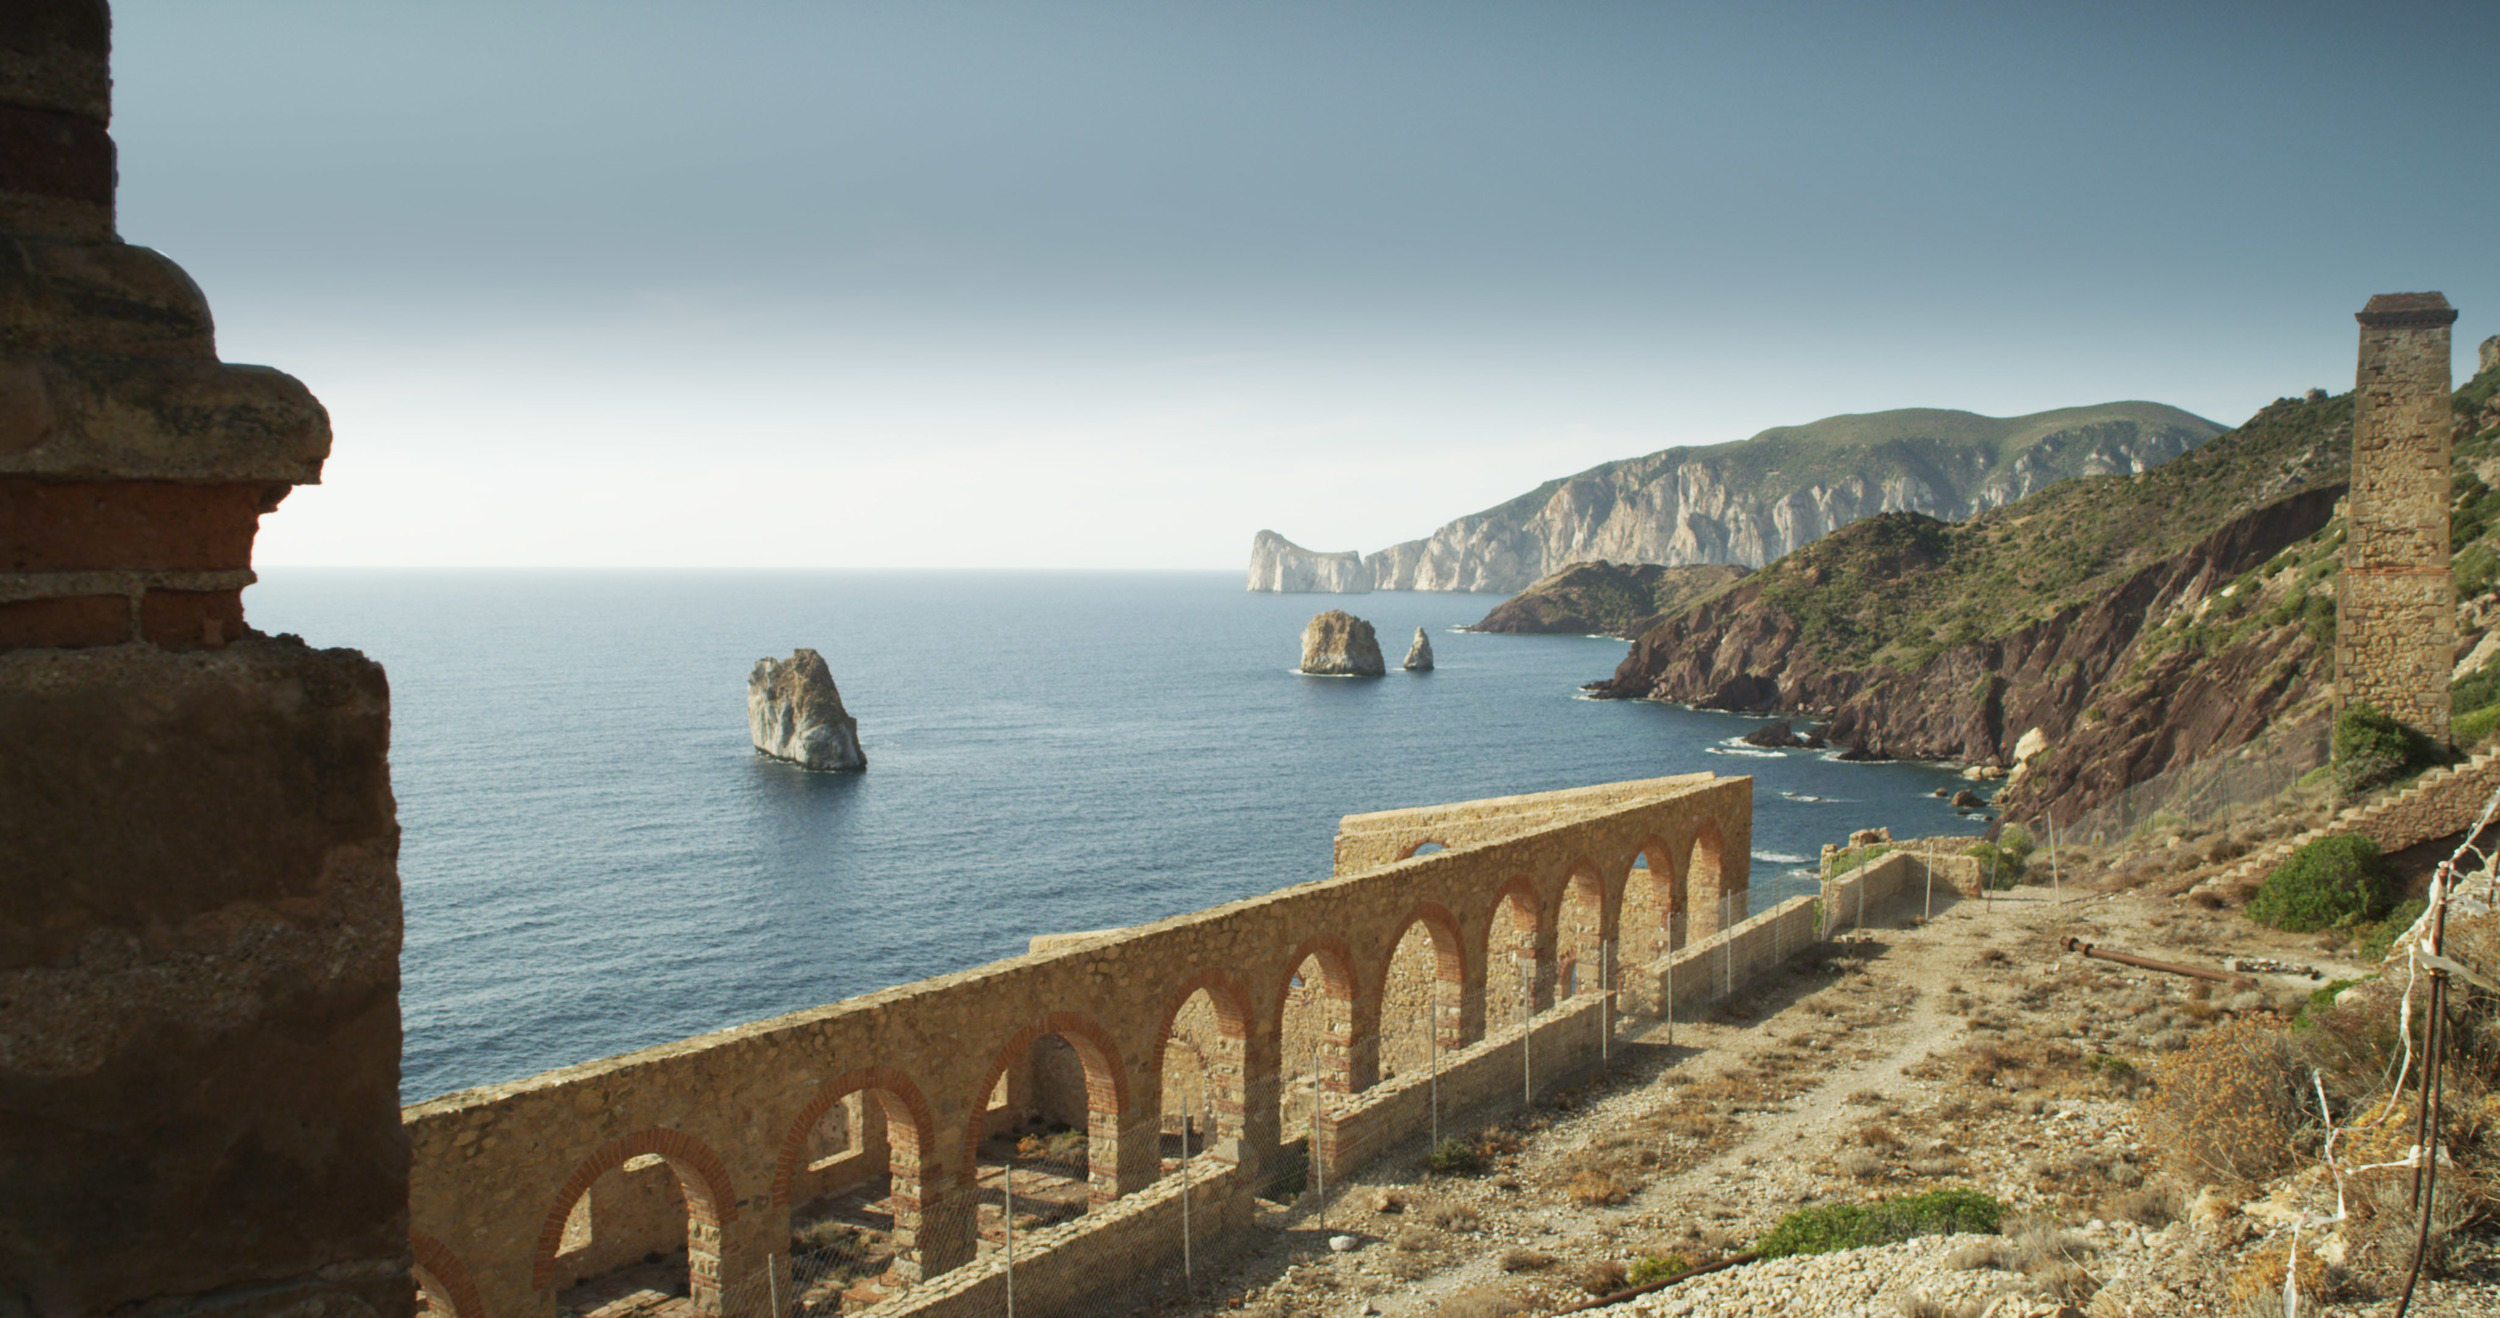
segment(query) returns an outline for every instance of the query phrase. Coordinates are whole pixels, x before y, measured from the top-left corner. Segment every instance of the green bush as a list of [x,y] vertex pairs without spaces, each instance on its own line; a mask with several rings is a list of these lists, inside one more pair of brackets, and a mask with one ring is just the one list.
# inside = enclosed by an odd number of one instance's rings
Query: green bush
[[2493,704],[2458,717],[2452,721],[2451,735],[2454,742],[2459,748],[2476,748],[2500,726],[2500,704]]
[[2363,981],[2356,979],[2336,979],[2313,991],[2291,1023],[2295,1031],[2315,1028],[2326,1011],[2333,1007],[2337,994]]
[[2426,899],[2414,898],[2399,904],[2380,921],[2357,928],[2354,932],[2354,953],[2357,959],[2374,962],[2384,960],[2392,948],[2394,940],[2412,926],[2427,909]]
[[1997,1232],[2004,1210],[2003,1204],[1984,1194],[1969,1189],[1941,1189],[1899,1199],[1862,1204],[1835,1204],[1810,1207],[1793,1212],[1755,1243],[1754,1252],[1770,1258],[1819,1253],[1898,1242],[1922,1235]]
[[2002,826],[1997,842],[2000,849],[2020,860],[2027,861],[2036,848],[2036,841],[2024,825],[2009,821]]
[[2303,846],[2269,875],[2246,909],[2251,919],[2271,927],[2294,932],[2310,932],[2342,924],[2384,917],[2391,903],[2385,867],[2376,844],[2365,836],[2326,837]]
[[2438,759],[2438,753],[2427,737],[2369,705],[2356,703],[2338,715],[2333,735],[2333,761],[2338,794],[2348,799],[2392,782]]
[[2005,890],[2013,888],[2020,882],[2024,871],[2024,858],[2007,850],[1998,844],[1983,841],[1966,848],[1964,854],[1980,861],[1982,884],[1992,890]]
[[1487,1163],[1477,1143],[1456,1137],[1450,1137],[1442,1140],[1431,1152],[1428,1159],[1429,1168],[1436,1173],[1455,1175],[1471,1175],[1482,1171]]
[[1690,1270],[1692,1264],[1681,1255],[1644,1257],[1632,1265],[1627,1276],[1627,1285],[1638,1286],[1672,1277]]
[[1877,843],[1861,847],[1844,849],[1833,854],[1822,877],[1829,878],[1838,877],[1893,850],[1890,844]]

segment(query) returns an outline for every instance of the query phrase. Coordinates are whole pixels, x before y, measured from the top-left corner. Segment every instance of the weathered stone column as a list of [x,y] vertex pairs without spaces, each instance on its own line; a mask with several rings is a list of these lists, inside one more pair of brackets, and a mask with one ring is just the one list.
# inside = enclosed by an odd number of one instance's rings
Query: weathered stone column
[[0,9],[0,1314],[182,1313],[192,1315],[407,1315],[412,1307],[407,1144],[399,1116],[397,829],[387,770],[388,694],[381,669],[356,654],[261,637],[245,626],[240,601],[259,519],[295,486],[317,480],[330,440],[326,413],[300,383],[272,370],[218,363],[207,303],[178,266],[115,236],[108,10],[99,0],[12,0]]
[[2449,740],[2449,677],[2454,658],[2454,591],[2449,559],[2451,430],[2450,387],[2451,328],[2457,314],[2440,293],[2374,295],[2356,318],[2361,325],[2355,403],[2353,461],[2342,574],[2337,588],[2336,710],[2365,702],[2444,745]]
[[1280,1013],[1260,1013],[1251,1020],[1245,1045],[1241,1095],[1242,1106],[1239,1147],[1242,1164],[1253,1185],[1261,1184],[1276,1170],[1281,1143],[1281,1041],[1278,1032]]

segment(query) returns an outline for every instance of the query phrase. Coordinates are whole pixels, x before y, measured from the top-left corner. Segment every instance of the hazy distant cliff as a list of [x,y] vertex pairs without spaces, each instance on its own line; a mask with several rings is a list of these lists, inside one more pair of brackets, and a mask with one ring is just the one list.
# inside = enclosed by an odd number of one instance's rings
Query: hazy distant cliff
[[1942,409],[1913,409],[1832,417],[1722,445],[1674,449],[1610,463],[1544,485],[1491,509],[1452,521],[1427,538],[1394,545],[1369,556],[1309,554],[1272,532],[1261,532],[1253,548],[1250,589],[1363,591],[1373,589],[1516,591],[1573,562],[1601,559],[1630,563],[1763,565],[1852,522],[1883,512],[1912,511],[1954,522],[2072,476],[2138,472],[2159,465],[2221,433],[2222,427],[2179,409],[2149,402],[2120,402],[2002,419]]

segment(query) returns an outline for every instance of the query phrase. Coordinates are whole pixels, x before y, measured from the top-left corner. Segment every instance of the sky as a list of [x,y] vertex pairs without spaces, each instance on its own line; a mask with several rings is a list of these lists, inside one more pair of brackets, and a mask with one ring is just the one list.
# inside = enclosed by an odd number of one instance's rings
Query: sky
[[1319,550],[1378,549],[1598,462],[1846,413],[1925,405],[2007,415],[2124,398],[2156,399],[2232,424],[2281,394],[2351,387],[2356,311],[2373,292],[2441,289],[2459,307],[2457,373],[2500,326],[2500,200],[2487,55],[2500,45],[2500,4],[2462,3],[1466,3],[954,3],[122,0],[114,6],[121,232],[180,261],[211,297],[225,359],[281,366],[329,406],[337,439],[324,478],[263,522],[262,565],[1231,568],[1263,526]]

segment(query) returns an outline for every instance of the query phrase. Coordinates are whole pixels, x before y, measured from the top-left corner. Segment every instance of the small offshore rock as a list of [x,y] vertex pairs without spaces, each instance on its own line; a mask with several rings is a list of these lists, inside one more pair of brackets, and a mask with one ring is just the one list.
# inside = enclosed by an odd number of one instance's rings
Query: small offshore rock
[[1973,810],[1983,808],[1985,801],[1974,792],[1968,789],[1962,789],[1953,794],[1949,801],[1950,807],[1959,810]]
[[1740,738],[1744,743],[1763,748],[1793,748],[1805,746],[1805,742],[1795,734],[1789,722],[1785,720],[1775,720],[1745,734]]
[[817,771],[864,771],[866,760],[858,739],[856,720],[848,715],[829,669],[818,652],[801,647],[787,660],[760,659],[748,677],[748,700],[752,740],[757,751]]
[[1309,675],[1385,676],[1385,665],[1372,625],[1343,611],[1331,609],[1314,617],[1303,632],[1300,671]]
[[1431,671],[1434,667],[1434,657],[1432,647],[1424,628],[1418,626],[1402,667],[1408,671]]

